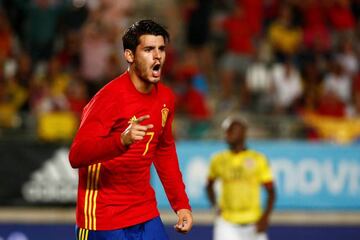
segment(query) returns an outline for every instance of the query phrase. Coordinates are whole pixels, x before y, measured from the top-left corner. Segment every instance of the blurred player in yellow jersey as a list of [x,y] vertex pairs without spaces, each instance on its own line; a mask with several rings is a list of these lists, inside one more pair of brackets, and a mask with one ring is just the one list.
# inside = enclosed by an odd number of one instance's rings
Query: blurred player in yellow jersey
[[[266,157],[261,153],[246,148],[246,123],[238,116],[231,116],[224,120],[222,126],[225,132],[226,139],[229,149],[215,154],[211,160],[207,185],[207,191],[208,197],[213,207],[217,208],[219,215],[216,220],[214,226],[214,240],[267,240],[266,230],[268,226],[269,219],[275,200],[275,188],[273,182],[273,177]],[[267,195],[266,208],[262,212],[260,195],[261,191],[261,187],[265,188]],[[218,203],[215,193],[214,184],[216,180],[220,180],[221,184],[221,193]]]

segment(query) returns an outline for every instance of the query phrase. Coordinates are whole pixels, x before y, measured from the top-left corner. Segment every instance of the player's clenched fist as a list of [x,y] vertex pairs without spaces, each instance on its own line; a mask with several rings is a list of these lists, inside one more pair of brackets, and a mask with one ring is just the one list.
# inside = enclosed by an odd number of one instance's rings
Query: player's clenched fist
[[139,124],[143,121],[150,118],[150,115],[145,115],[140,117],[135,120],[132,120],[129,125],[121,135],[121,141],[123,145],[128,146],[135,142],[135,141],[142,140],[146,134],[147,130],[153,128],[153,124],[143,125]]
[[188,233],[191,229],[193,224],[193,220],[191,211],[188,209],[180,209],[177,213],[178,217],[178,221],[176,225],[174,226],[177,231],[181,233]]

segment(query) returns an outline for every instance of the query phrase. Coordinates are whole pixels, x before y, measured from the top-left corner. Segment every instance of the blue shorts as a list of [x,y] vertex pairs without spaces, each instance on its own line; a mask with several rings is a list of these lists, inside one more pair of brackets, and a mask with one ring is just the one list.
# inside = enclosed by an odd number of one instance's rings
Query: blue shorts
[[143,223],[121,229],[113,230],[96,230],[96,231],[84,229],[76,227],[76,239],[79,240],[169,240],[169,239],[165,231],[165,229],[160,217],[157,217]]

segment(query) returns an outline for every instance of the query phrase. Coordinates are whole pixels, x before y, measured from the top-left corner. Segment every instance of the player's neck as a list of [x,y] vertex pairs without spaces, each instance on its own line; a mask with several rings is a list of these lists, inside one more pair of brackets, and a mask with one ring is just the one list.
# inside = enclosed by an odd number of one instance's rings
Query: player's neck
[[245,150],[247,148],[242,144],[237,144],[239,145],[234,145],[230,146],[230,150],[235,153],[237,153]]
[[135,71],[133,71],[129,70],[130,78],[133,84],[137,91],[138,91],[141,93],[146,94],[150,93],[154,85],[153,83],[143,80],[137,75]]

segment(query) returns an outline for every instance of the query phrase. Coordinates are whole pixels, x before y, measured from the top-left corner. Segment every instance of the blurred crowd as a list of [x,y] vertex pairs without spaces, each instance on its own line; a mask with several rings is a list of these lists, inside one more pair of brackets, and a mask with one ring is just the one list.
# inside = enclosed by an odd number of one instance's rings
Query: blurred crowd
[[[357,119],[360,115],[360,75],[359,70],[360,48],[360,0],[159,0],[155,3],[145,0],[0,0],[0,129],[30,129],[36,127],[52,114],[66,113],[75,123],[79,119],[82,109],[97,90],[125,70],[127,66],[122,57],[122,33],[132,22],[141,18],[150,18],[160,22],[167,27],[171,35],[171,42],[167,49],[167,57],[164,73],[164,81],[176,92],[179,119],[186,119],[186,125],[179,122],[178,126],[186,130],[183,136],[191,138],[203,137],[217,116],[231,112],[244,112],[259,115],[300,117],[309,127],[305,135],[310,138],[318,138],[321,131],[314,131],[323,126],[321,117],[314,120],[313,115],[338,119]],[[358,133],[352,139],[360,136],[360,130],[355,127],[350,130],[351,134]],[[53,120],[52,124],[58,127],[62,123]],[[333,126],[339,126],[337,121]]]

